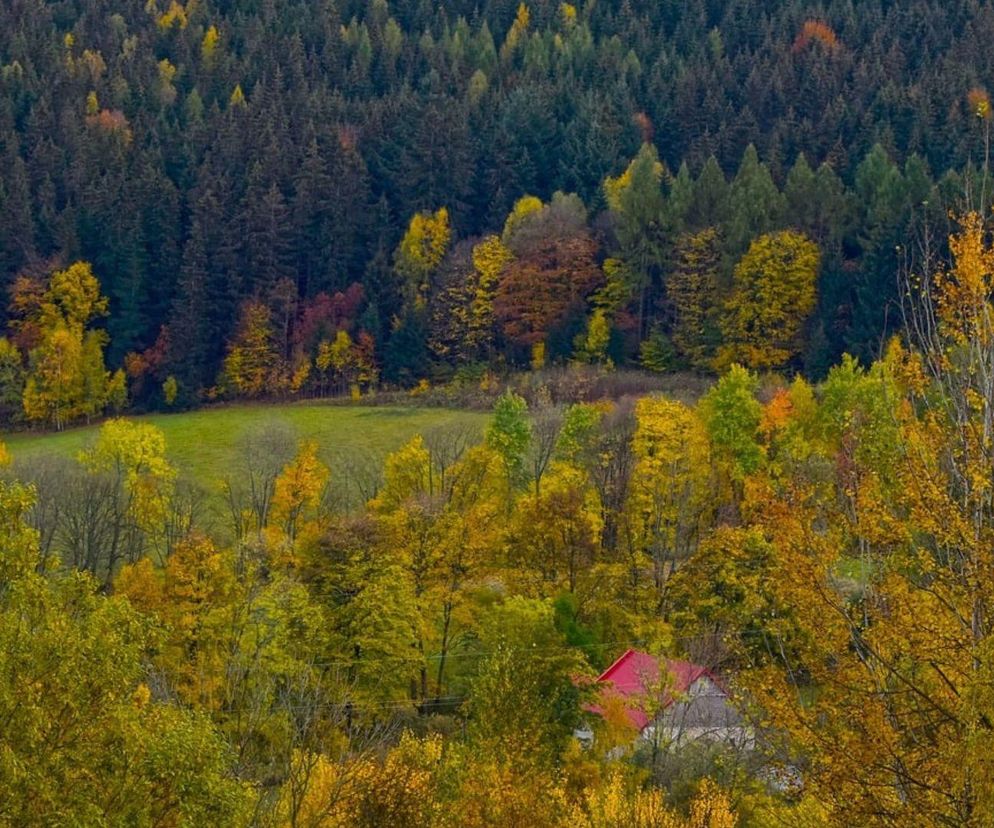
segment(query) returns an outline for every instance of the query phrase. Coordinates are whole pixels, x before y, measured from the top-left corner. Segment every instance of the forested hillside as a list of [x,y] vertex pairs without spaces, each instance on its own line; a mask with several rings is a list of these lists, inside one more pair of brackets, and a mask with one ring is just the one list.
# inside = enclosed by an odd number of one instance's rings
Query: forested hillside
[[[335,393],[384,381],[403,384],[449,377],[457,364],[501,365],[576,359],[709,371],[735,360],[823,375],[844,350],[871,358],[897,322],[895,274],[905,249],[927,224],[946,232],[947,209],[988,200],[981,172],[990,111],[982,86],[991,73],[994,10],[988,2],[690,2],[394,2],[116,2],[15,0],[0,10],[0,272],[9,340],[0,346],[0,401],[5,415],[49,422],[123,405],[193,404],[208,397]],[[805,250],[784,305],[795,329],[769,353],[745,359],[744,330],[779,328],[779,319],[754,320],[755,278],[772,256],[790,264]],[[95,301],[84,320],[40,319],[49,277],[76,262],[88,262],[107,303]],[[78,380],[57,413],[38,397],[53,353],[69,354]],[[788,230],[817,245],[817,256],[796,237],[762,237]],[[104,350],[108,372],[123,371],[107,388],[99,357]],[[755,257],[737,269],[755,241]]]
[[0,3],[0,604],[0,827],[129,825],[138,828],[886,828],[994,825],[994,181],[991,176],[994,3],[983,1],[544,0],[5,0]]
[[[988,227],[973,213],[950,240],[953,262],[935,260],[919,281],[909,281],[909,326],[871,366],[847,357],[818,385],[732,366],[693,406],[657,395],[566,405],[502,393],[483,431],[447,428],[415,436],[371,469],[276,424],[244,432],[237,450],[190,479],[180,476],[164,434],[147,420],[110,419],[74,458],[0,454],[0,825],[271,826],[282,828],[711,828],[985,826],[992,824],[994,572],[994,255]],[[619,657],[659,668],[622,695],[598,673]],[[698,712],[716,707],[734,724],[702,726]]]

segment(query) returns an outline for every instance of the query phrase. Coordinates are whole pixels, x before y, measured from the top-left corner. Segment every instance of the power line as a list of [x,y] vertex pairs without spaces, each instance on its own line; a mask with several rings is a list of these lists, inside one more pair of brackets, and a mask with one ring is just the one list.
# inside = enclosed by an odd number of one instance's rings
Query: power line
[[426,661],[430,662],[460,660],[485,658],[499,654],[512,653],[545,654],[567,652],[581,653],[586,648],[603,648],[619,646],[638,646],[638,642],[624,641],[615,641],[584,645],[571,645],[567,644],[548,647],[503,648],[465,653],[456,652],[443,654],[423,655],[416,653],[410,655],[382,656],[367,659],[362,657],[352,660],[334,660],[309,662],[315,666],[327,667],[336,666],[353,667],[366,665],[403,663]]
[[[310,662],[313,666],[324,667],[352,667],[382,664],[392,664],[423,661],[434,662],[442,660],[448,661],[485,658],[505,653],[522,654],[580,653],[590,649],[602,649],[616,647],[636,648],[644,645],[644,641],[632,640],[618,640],[606,642],[594,642],[587,644],[565,644],[548,647],[533,647],[503,648],[470,652],[451,652],[444,654],[423,655],[419,654],[389,656],[383,655],[370,658],[323,660]],[[732,637],[743,638],[770,638],[763,630],[743,630]],[[697,635],[669,636],[670,641],[676,642],[699,641],[702,637]]]

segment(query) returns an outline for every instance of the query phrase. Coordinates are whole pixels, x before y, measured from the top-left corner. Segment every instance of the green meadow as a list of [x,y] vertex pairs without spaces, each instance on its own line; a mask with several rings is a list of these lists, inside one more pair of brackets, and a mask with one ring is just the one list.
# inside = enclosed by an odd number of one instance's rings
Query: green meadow
[[[237,453],[251,435],[271,424],[288,425],[299,438],[317,440],[322,456],[331,457],[344,452],[356,452],[378,457],[398,448],[415,435],[449,427],[482,432],[486,414],[435,408],[342,406],[317,403],[299,403],[284,405],[237,405],[179,413],[147,415],[132,419],[154,424],[164,432],[170,458],[182,473],[199,480],[215,478],[237,468]],[[15,461],[50,453],[73,457],[96,437],[100,426],[96,424],[55,433],[13,433],[1,435]]]

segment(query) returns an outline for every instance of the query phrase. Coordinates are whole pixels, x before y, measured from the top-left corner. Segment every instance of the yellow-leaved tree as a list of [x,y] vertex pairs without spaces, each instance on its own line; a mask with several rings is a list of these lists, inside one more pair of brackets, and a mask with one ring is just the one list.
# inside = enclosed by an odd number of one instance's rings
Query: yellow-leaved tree
[[755,240],[736,267],[734,273],[734,290],[726,305],[721,327],[724,340],[716,358],[716,365],[722,369],[736,362],[752,369],[779,369],[799,354],[804,323],[815,307],[817,279],[820,265],[820,253],[817,245],[802,234],[794,231],[783,231],[762,236]]
[[474,289],[469,311],[466,336],[468,348],[475,350],[479,356],[489,356],[495,334],[494,298],[501,273],[513,255],[497,235],[492,235],[487,237],[473,248],[472,259],[476,275]]
[[[28,309],[26,322],[40,332],[40,341],[29,353],[29,372],[24,389],[23,406],[28,419],[48,423],[58,429],[77,419],[96,415],[103,411],[111,391],[111,378],[104,366],[103,350],[107,340],[106,332],[87,328],[91,321],[107,313],[107,300],[100,292],[100,285],[88,263],[77,262],[65,270],[54,272],[38,302]],[[114,379],[119,385],[123,380],[123,373]],[[120,397],[122,392],[115,388],[115,396]]]
[[317,458],[317,442],[308,440],[300,443],[297,454],[276,480],[270,515],[270,522],[280,527],[292,544],[296,537],[300,520],[307,512],[318,507],[329,480],[330,472],[326,465]]
[[543,202],[537,196],[526,195],[516,201],[510,213],[506,218],[501,238],[502,244],[506,246],[510,244],[518,228],[530,215],[540,212],[544,206]]
[[527,5],[522,2],[518,7],[515,19],[508,32],[500,51],[501,60],[506,63],[512,60],[515,52],[522,41],[527,35],[530,23],[530,13]]
[[270,309],[262,302],[251,300],[244,303],[236,335],[230,343],[224,362],[224,379],[227,385],[240,396],[255,397],[271,393],[280,387],[281,360],[275,342]]
[[735,828],[738,821],[727,794],[709,779],[704,779],[690,805],[690,814],[686,817],[666,804],[664,793],[658,789],[644,790],[616,771],[604,782],[588,791],[582,805],[577,808],[570,824],[592,828],[612,828],[623,825],[632,828]]
[[744,644],[752,641],[754,668],[741,676],[775,733],[784,734],[789,752],[803,758],[804,791],[824,807],[824,822],[833,825],[988,825],[994,820],[994,601],[994,303],[994,251],[982,219],[970,214],[950,240],[951,266],[929,265],[919,282],[908,280],[911,350],[894,341],[881,361],[867,372],[848,359],[824,383],[816,408],[800,386],[761,417],[776,463],[755,467],[745,481],[742,515],[748,528],[727,539],[748,555],[715,554],[696,582],[697,612],[725,623],[733,619],[728,595],[745,594],[738,623]]
[[638,554],[651,562],[657,594],[661,600],[668,579],[679,565],[693,553],[713,511],[716,500],[716,484],[709,436],[698,414],[683,403],[662,398],[646,397],[636,404],[636,429],[633,441],[635,464],[626,510],[629,534]]
[[497,519],[503,510],[506,486],[500,457],[488,447],[476,447],[449,468],[438,469],[420,436],[387,458],[384,486],[370,505],[376,520],[379,546],[376,550],[379,567],[393,572],[393,594],[409,598],[410,639],[416,648],[416,674],[410,690],[421,700],[438,702],[444,694],[451,645],[469,624],[465,612],[467,592],[475,583],[499,526]]
[[127,598],[136,608],[158,619],[168,627],[169,635],[161,642],[156,655],[157,664],[166,672],[175,691],[184,702],[206,710],[214,710],[221,706],[226,696],[226,668],[232,647],[236,603],[244,588],[237,581],[232,553],[217,548],[208,538],[196,534],[178,544],[161,569],[147,558],[122,569],[114,584],[116,593]]
[[413,828],[430,828],[439,824],[443,808],[439,790],[443,767],[443,742],[438,735],[419,738],[405,731],[396,745],[381,759],[371,755],[355,756],[336,764],[324,756],[299,755],[295,761],[302,766],[308,765],[307,784],[298,790],[286,783],[281,793],[279,812],[285,826],[311,826],[315,828],[376,828],[387,825],[401,825]]
[[146,682],[146,654],[158,636],[150,623],[121,598],[104,596],[90,577],[77,572],[43,571],[38,534],[25,523],[35,493],[22,485],[0,482],[0,645],[4,664],[0,681],[0,824],[24,826],[48,824],[181,825],[249,825],[251,790],[231,773],[233,756],[207,716],[154,694]]
[[524,594],[540,597],[553,597],[564,590],[575,594],[581,578],[590,571],[599,556],[602,523],[600,502],[585,472],[572,464],[554,461],[542,477],[542,485],[534,491],[520,495],[515,505],[508,543],[515,564],[513,575],[516,583]]
[[448,249],[451,233],[448,210],[443,207],[433,213],[419,212],[412,217],[407,230],[395,254],[395,269],[402,279],[405,298],[414,307],[423,306],[427,296],[429,278],[442,261]]
[[168,536],[168,521],[174,489],[176,471],[167,458],[165,437],[161,430],[150,424],[119,418],[107,421],[102,427],[95,442],[78,457],[89,472],[108,480],[112,494],[111,513],[103,517],[115,527],[110,548],[105,550],[108,579],[112,577],[119,562],[126,555],[134,561],[146,551],[153,551],[165,555]]

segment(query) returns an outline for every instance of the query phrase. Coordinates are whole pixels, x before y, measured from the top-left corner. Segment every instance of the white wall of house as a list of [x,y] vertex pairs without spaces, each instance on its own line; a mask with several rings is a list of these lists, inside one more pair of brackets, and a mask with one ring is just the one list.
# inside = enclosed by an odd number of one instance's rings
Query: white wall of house
[[679,745],[697,741],[725,743],[738,749],[751,749],[755,743],[755,734],[728,700],[727,694],[705,675],[693,683],[684,696],[673,703],[653,722],[642,731],[641,738],[652,742],[658,737],[661,744]]

